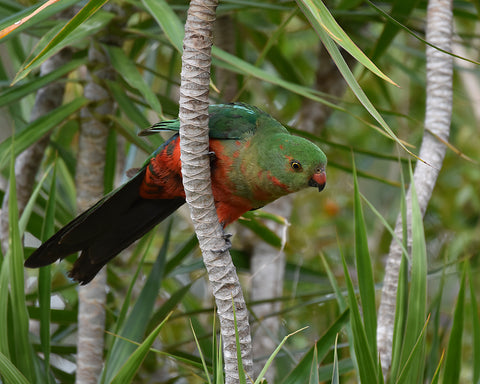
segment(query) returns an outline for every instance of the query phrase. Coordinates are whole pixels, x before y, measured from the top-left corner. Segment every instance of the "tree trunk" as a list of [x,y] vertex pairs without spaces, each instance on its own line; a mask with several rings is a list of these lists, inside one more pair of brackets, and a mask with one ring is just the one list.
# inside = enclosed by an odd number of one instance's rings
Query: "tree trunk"
[[[109,128],[100,118],[113,113],[114,107],[107,91],[103,86],[102,81],[108,79],[113,80],[112,70],[109,66],[107,55],[92,43],[89,49],[89,62],[91,66],[87,74],[87,81],[84,91],[84,96],[94,104],[93,110],[86,108],[81,111],[82,122],[79,143],[76,176],[78,212],[82,212],[90,207],[104,195],[104,170],[107,139]],[[79,287],[79,301],[76,384],[97,383],[103,366],[104,327],[105,319],[106,287],[106,270],[102,269],[98,274],[88,285]]]
[[225,383],[230,384],[239,382],[235,335],[234,316],[232,304],[234,304],[243,364],[247,375],[252,377],[251,341],[247,310],[238,278],[229,253],[223,230],[218,221],[211,190],[209,157],[208,120],[208,98],[210,75],[212,37],[216,9],[218,2],[214,0],[203,1],[199,0],[192,0],[189,7],[185,29],[184,48],[182,59],[182,66],[180,96],[180,136],[182,171],[186,200],[190,208],[193,222],[216,302],[222,335],[225,366]]
[[[452,87],[453,65],[452,57],[428,45],[426,49],[427,69],[427,78],[425,128],[419,157],[427,163],[418,160],[414,174],[414,182],[422,215],[424,215],[444,159],[446,147],[439,139],[448,141],[452,107]],[[396,241],[392,240],[388,257],[380,307],[377,334],[377,343],[384,373],[388,372],[392,357],[392,347],[398,278],[402,252],[400,247]],[[452,23],[452,0],[429,0],[427,15],[427,33],[426,40],[436,46],[447,51],[451,51]],[[407,195],[407,210],[408,248],[410,251],[411,239],[411,196],[410,191]],[[402,222],[400,214],[396,221],[395,233],[398,238],[402,239]]]

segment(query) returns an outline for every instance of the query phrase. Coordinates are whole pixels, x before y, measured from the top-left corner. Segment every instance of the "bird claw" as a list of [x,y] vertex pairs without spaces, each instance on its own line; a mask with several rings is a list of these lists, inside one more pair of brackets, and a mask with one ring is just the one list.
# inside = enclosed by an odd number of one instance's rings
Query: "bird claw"
[[223,236],[223,237],[225,241],[225,246],[218,249],[213,249],[212,252],[217,254],[221,254],[226,252],[230,250],[232,246],[231,240],[232,234],[228,233],[224,233]]
[[210,159],[210,163],[211,162],[215,161],[217,157],[214,151],[210,151],[207,153]]

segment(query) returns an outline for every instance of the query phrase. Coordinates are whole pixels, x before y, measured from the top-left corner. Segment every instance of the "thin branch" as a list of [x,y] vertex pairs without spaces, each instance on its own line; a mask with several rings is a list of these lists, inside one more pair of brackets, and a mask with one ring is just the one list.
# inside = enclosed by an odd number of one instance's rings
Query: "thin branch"
[[236,271],[228,251],[228,247],[223,230],[218,220],[212,195],[210,175],[208,125],[208,96],[210,77],[212,36],[216,8],[219,3],[215,0],[192,0],[189,7],[185,29],[184,47],[182,62],[179,115],[182,171],[186,200],[190,208],[193,222],[217,306],[223,342],[226,384],[238,383],[239,379],[232,302],[234,302],[243,363],[247,375],[253,376],[253,364],[251,356],[251,340],[247,309]]
[[[449,136],[452,107],[452,94],[453,60],[451,56],[436,49],[429,45],[426,49],[427,65],[427,75],[425,130],[419,156],[425,162],[417,162],[414,174],[414,182],[422,215],[425,212],[442,165],[446,150],[446,146],[434,136],[437,136],[447,142]],[[386,271],[380,307],[377,334],[377,344],[385,375],[390,367],[392,356],[392,347],[398,277],[402,252],[400,247],[396,241],[392,241],[387,261]],[[446,51],[451,51],[452,37],[452,0],[430,0],[427,13],[427,42]],[[411,210],[410,193],[407,193],[407,213],[408,245],[410,250],[411,238]],[[400,214],[396,222],[395,234],[402,239],[402,225]]]

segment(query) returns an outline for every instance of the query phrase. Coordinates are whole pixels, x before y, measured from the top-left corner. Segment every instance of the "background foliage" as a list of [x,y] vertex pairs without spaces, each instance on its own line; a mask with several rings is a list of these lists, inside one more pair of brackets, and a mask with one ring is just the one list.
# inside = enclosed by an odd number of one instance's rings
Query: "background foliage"
[[[285,250],[287,258],[283,295],[272,300],[280,302],[281,332],[272,336],[278,345],[285,336],[305,326],[309,328],[289,338],[270,369],[276,370],[279,383],[337,380],[331,375],[337,368],[342,382],[381,381],[372,332],[376,304],[373,298],[358,311],[354,293],[382,284],[385,257],[392,237],[386,226],[393,226],[402,202],[402,177],[409,180],[408,155],[395,140],[401,140],[415,154],[420,144],[425,101],[425,57],[424,26],[426,3],[421,1],[364,2],[340,0],[326,2],[329,11],[353,42],[399,87],[393,85],[364,68],[371,63],[363,56],[360,65],[344,51],[357,52],[349,41],[340,52],[346,59],[346,76],[359,83],[361,91],[325,92],[327,80],[344,89],[343,79],[336,73],[322,78],[322,70],[332,65],[319,39],[330,41],[321,26],[333,22],[325,8],[317,19],[311,9],[322,9],[320,1],[272,2],[229,0],[220,2],[218,17],[228,21],[219,25],[217,45],[213,52],[211,102],[242,101],[258,106],[297,130],[313,122],[315,130],[298,132],[319,143],[329,157],[328,186],[324,192],[304,191],[295,198]],[[28,208],[18,219],[14,188],[9,203],[10,253],[0,256],[0,325],[0,361],[0,377],[3,382],[73,382],[78,297],[76,287],[66,277],[68,261],[51,267],[51,284],[37,284],[37,271],[26,271],[24,288],[23,260],[39,242],[53,225],[56,230],[75,216],[75,169],[80,108],[88,102],[81,95],[88,48],[92,43],[107,50],[117,81],[107,83],[117,107],[115,115],[107,116],[111,126],[106,162],[105,193],[125,178],[125,170],[141,165],[144,158],[163,141],[160,137],[138,138],[135,133],[156,121],[177,116],[181,39],[187,3],[183,1],[132,0],[111,2],[60,0],[0,40],[1,121],[0,166],[2,180],[1,195],[14,186],[13,158],[48,132],[51,136]],[[400,351],[407,344],[390,381],[408,380],[414,356],[423,362],[416,372],[428,381],[477,383],[480,377],[480,326],[475,298],[479,291],[480,186],[478,116],[474,93],[479,91],[478,69],[460,60],[456,62],[453,115],[450,142],[459,151],[449,150],[424,221],[417,217],[417,244],[426,257],[413,266],[410,286],[405,272],[400,290],[415,300],[422,285],[428,285],[425,313],[430,314],[419,345],[403,338],[395,340]],[[218,381],[216,340],[212,336],[213,315],[212,302],[186,210],[178,213],[109,265],[104,382],[129,379],[141,365],[133,381],[194,383],[207,381],[198,350],[202,351],[212,378]],[[234,234],[233,251],[248,297],[250,244],[265,241],[280,247],[282,240],[264,227],[270,216],[250,212],[244,222],[228,228]],[[454,2],[456,30],[455,42],[464,49],[461,55],[477,55],[478,2]],[[55,81],[66,83],[63,105],[45,117],[29,120],[36,91]],[[0,0],[0,29],[16,22],[39,6],[37,2]],[[73,60],[48,75],[40,76],[38,68],[42,61],[66,46],[73,48]],[[113,334],[139,342],[159,331],[159,338],[152,342],[156,352],[128,360],[136,346]],[[406,311],[398,318],[423,329],[424,319]],[[332,111],[325,123],[315,123],[314,112],[327,105]],[[39,298],[51,296],[52,310],[38,305]],[[365,108],[369,99],[387,124]],[[391,23],[377,7],[390,14],[404,26]],[[353,160],[357,167],[358,185],[353,176]],[[161,328],[156,328],[173,309],[173,313]],[[465,82],[465,74],[474,75],[474,81]],[[249,303],[253,316],[258,302]],[[19,240],[27,232],[25,249]],[[219,39],[231,34],[227,45]],[[370,354],[369,362],[358,358]]]

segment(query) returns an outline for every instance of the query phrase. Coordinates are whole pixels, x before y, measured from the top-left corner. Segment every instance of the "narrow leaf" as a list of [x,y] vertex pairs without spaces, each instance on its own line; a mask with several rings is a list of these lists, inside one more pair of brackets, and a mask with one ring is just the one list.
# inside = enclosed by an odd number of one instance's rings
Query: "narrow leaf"
[[354,349],[358,365],[358,373],[362,383],[378,383],[376,362],[377,356],[374,357],[370,348],[365,329],[361,317],[355,294],[353,285],[344,256],[342,259],[348,294],[347,298],[350,310],[350,320],[352,329]]
[[480,319],[478,310],[477,297],[473,277],[469,263],[467,263],[467,271],[469,283],[470,291],[470,301],[473,329],[473,340],[472,344],[473,348],[473,374],[472,383],[479,383],[480,379]]
[[445,365],[443,382],[450,384],[459,383],[462,358],[462,339],[464,324],[464,310],[466,275],[466,265],[464,265],[459,291],[457,297],[457,301],[454,312],[453,321],[448,344],[446,351]]
[[154,329],[140,346],[133,352],[125,363],[120,369],[117,374],[111,382],[113,384],[117,384],[130,383],[133,379],[141,364],[150,350],[150,348],[161,330],[165,324],[168,320],[171,314],[167,318]]
[[151,85],[147,83],[140,73],[131,59],[127,57],[123,50],[121,48],[108,45],[105,46],[110,57],[110,62],[117,72],[119,76],[123,77],[129,85],[138,90],[143,96],[149,105],[159,116],[163,118],[163,113],[162,108],[155,93],[151,89]]
[[[10,157],[9,196],[8,207],[9,229],[9,247],[6,257],[10,258],[9,263],[10,285],[11,309],[13,324],[13,329],[10,335],[15,340],[14,344],[15,352],[13,355],[15,364],[26,377],[32,380],[35,375],[33,361],[33,350],[29,341],[28,314],[26,307],[24,285],[24,270],[23,266],[24,258],[23,248],[19,230],[17,198],[15,176],[15,161],[14,152],[12,149]],[[16,142],[12,142],[13,147]]]
[[23,78],[34,68],[39,65],[59,49],[60,43],[70,35],[74,31],[99,10],[108,0],[90,0],[55,36],[43,49],[40,53],[20,70],[17,74],[13,82],[13,83],[17,82]]
[[0,351],[0,378],[1,376],[6,384],[27,384],[31,383],[13,363]]
[[312,26],[318,34],[325,32],[338,44],[353,56],[358,61],[373,73],[391,84],[398,85],[376,67],[373,63],[353,42],[338,24],[321,0],[297,0],[297,3],[304,14],[310,22]]
[[[65,122],[71,115],[86,104],[88,100],[82,97],[80,97],[67,104],[66,104],[39,118],[29,124],[20,132],[15,134],[15,142],[14,153],[16,157],[19,154],[42,137],[49,131]],[[1,143],[0,144],[0,170],[4,168],[8,163],[10,153],[13,147],[12,142],[12,136]]]
[[[130,313],[127,318],[120,334],[124,338],[134,341],[140,341],[147,327],[161,284],[164,271],[165,260],[168,247],[171,230],[171,222],[170,222],[164,242],[150,273],[141,292]],[[113,345],[111,354],[106,365],[106,369],[104,377],[104,382],[110,382],[112,378],[116,375],[120,368],[132,352],[135,347],[132,343],[127,342],[122,339],[118,338]]]
[[365,330],[372,356],[377,356],[376,334],[377,324],[375,294],[375,286],[370,256],[368,246],[368,241],[365,222],[363,212],[356,173],[355,161],[353,160],[354,193],[355,243],[355,255],[360,294],[363,312]]
[[142,2],[154,17],[174,47],[181,53],[183,49],[184,27],[175,13],[165,0],[142,0]]

